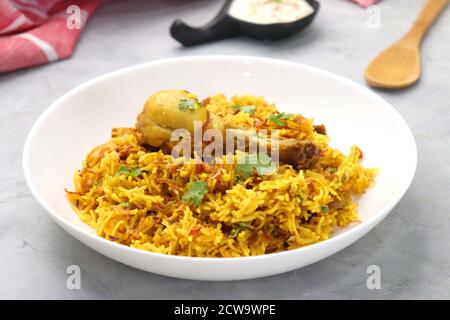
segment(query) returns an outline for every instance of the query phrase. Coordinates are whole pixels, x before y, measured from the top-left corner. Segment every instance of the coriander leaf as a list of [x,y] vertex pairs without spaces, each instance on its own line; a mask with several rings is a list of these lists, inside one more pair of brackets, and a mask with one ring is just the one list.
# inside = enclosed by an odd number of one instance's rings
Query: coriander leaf
[[329,210],[328,206],[322,206],[321,208],[321,212],[326,214],[327,212],[328,214]]
[[239,224],[234,224],[232,229],[229,235],[230,238],[236,238],[241,231],[246,230],[253,230],[253,228],[250,224],[244,223],[237,223]]
[[128,175],[131,177],[136,177],[142,174],[143,170],[139,168],[135,167],[133,167],[130,169],[128,169],[125,165],[121,165],[117,171],[115,175],[116,176],[122,175],[123,174]]
[[125,165],[121,165],[115,174],[115,176],[118,176],[123,174],[127,174],[129,173],[128,169]]
[[236,172],[241,175],[245,178],[249,177],[254,173],[255,165],[257,165],[257,155],[255,154],[245,154],[244,156],[239,158],[239,160],[238,164],[236,168]]
[[197,100],[190,98],[183,98],[185,99],[180,99],[178,106],[181,111],[194,110],[196,105],[198,102]]
[[234,111],[238,111],[246,113],[250,115],[253,115],[256,109],[256,107],[255,105],[241,106],[237,105],[233,105],[232,107]]
[[248,164],[238,164],[238,165],[236,169],[237,173],[241,174],[244,178],[248,178],[249,177],[253,174],[254,167],[252,165]]
[[182,197],[182,202],[187,204],[190,200],[196,207],[200,206],[204,196],[208,191],[208,186],[206,182],[202,181],[197,181],[190,183],[188,190],[184,193]]
[[283,112],[278,114],[273,114],[268,116],[268,120],[273,122],[279,126],[283,127],[284,126],[286,125],[285,122],[284,122],[280,120],[288,119],[294,116],[292,115],[294,114],[288,114]]
[[129,176],[134,177],[136,177],[142,174],[143,170],[139,168],[134,167],[133,169],[132,167],[129,173]]
[[274,171],[276,168],[275,164],[272,161],[271,157],[269,156],[265,153],[259,153],[258,158],[258,165],[256,168],[257,172],[260,176],[268,174]]
[[247,113],[251,115],[253,115],[256,109],[256,106],[252,105],[248,105],[250,106],[244,106],[240,108],[242,112]]
[[273,172],[275,168],[275,164],[272,161],[271,157],[264,153],[257,154],[245,154],[242,161],[241,159],[236,168],[237,173],[242,175],[245,179],[249,177],[256,171],[257,174],[261,176]]
[[128,202],[121,202],[119,205],[126,208],[130,208],[131,204]]

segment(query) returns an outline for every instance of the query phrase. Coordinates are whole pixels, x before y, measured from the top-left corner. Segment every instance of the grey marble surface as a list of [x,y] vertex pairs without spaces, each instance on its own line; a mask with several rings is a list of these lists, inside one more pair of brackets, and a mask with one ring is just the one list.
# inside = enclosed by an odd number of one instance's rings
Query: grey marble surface
[[[211,298],[215,299],[268,298],[282,299],[343,298],[355,299],[450,298],[450,84],[450,8],[445,12],[423,44],[423,77],[419,84],[403,92],[378,92],[401,113],[411,127],[418,143],[419,159],[416,178],[407,194],[389,216],[365,237],[334,256],[299,270],[267,278],[233,282],[201,282],[173,279],[139,271],[108,259],[83,245],[57,226],[32,196],[24,180],[21,163],[23,145],[28,132],[41,113],[58,97],[70,89],[101,74],[130,65],[165,57],[210,54],[239,54],[279,58],[300,62],[335,72],[363,84],[362,71],[375,54],[407,30],[424,1],[418,0],[384,0],[379,7],[381,11],[381,29],[367,28],[368,16],[364,9],[343,0],[322,0],[322,9],[313,26],[305,32],[287,41],[268,43],[239,38],[187,49],[182,48],[168,36],[168,29],[173,18],[182,17],[194,24],[203,24],[217,9],[222,1],[115,0],[105,3],[89,23],[72,58],[64,61],[0,76],[0,239],[0,298],[124,299]],[[66,285],[66,267],[73,264],[81,266],[81,290],[67,290]],[[381,267],[381,290],[368,290],[366,286],[366,268],[374,264]]]

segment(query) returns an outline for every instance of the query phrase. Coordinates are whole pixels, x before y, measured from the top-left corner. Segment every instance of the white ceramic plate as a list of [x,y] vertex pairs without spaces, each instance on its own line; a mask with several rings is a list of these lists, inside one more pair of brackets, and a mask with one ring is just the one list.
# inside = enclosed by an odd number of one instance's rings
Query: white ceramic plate
[[[389,104],[368,89],[334,74],[296,63],[252,57],[226,56],[200,56],[164,60],[147,63],[114,72],[85,83],[66,94],[50,106],[39,119],[30,132],[24,148],[24,170],[26,179],[34,195],[60,226],[91,248],[119,262],[147,271],[174,277],[203,280],[232,280],[253,278],[277,274],[305,266],[332,255],[360,238],[381,221],[399,201],[409,187],[416,169],[417,151],[413,135],[404,120]],[[281,111],[296,113],[315,118],[317,123],[324,123],[335,147],[347,152],[352,144],[358,144],[364,152],[364,165],[381,169],[374,186],[358,200],[361,223],[337,231],[331,239],[306,247],[290,251],[254,257],[232,258],[194,258],[164,255],[131,248],[108,241],[96,235],[93,229],[81,222],[71,208],[65,197],[64,188],[73,189],[72,179],[75,169],[79,167],[86,154],[91,148],[107,141],[112,127],[132,126],[147,96],[159,90],[167,88],[180,88],[189,90],[203,97],[221,92],[227,95],[240,94],[264,95],[269,101],[275,102]]]

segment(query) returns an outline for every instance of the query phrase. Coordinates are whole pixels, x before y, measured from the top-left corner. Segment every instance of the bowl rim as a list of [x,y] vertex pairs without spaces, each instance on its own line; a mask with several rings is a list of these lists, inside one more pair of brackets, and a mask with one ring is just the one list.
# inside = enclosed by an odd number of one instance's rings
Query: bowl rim
[[[294,256],[305,252],[318,250],[350,240],[356,235],[356,238],[330,254],[333,254],[359,239],[381,222],[403,197],[408,190],[414,178],[417,168],[417,145],[413,134],[407,123],[397,110],[386,101],[374,92],[358,83],[329,71],[288,60],[242,55],[200,55],[194,56],[174,57],[154,60],[118,69],[96,77],[73,88],[54,101],[38,118],[29,132],[24,145],[22,163],[25,179],[33,195],[54,220],[70,234],[76,238],[75,234],[81,234],[94,242],[99,242],[114,249],[121,250],[130,254],[143,255],[156,258],[167,259],[174,261],[189,261],[195,263],[201,263],[205,262],[218,263],[222,262],[235,263],[281,258],[287,256]],[[153,252],[135,248],[113,242],[88,231],[80,228],[60,217],[56,210],[51,207],[40,193],[34,182],[31,166],[30,148],[36,134],[55,110],[57,110],[63,101],[81,90],[104,80],[112,76],[118,76],[142,68],[180,62],[185,63],[203,61],[218,61],[220,60],[265,63],[301,69],[327,77],[343,83],[372,97],[380,102],[379,106],[392,115],[402,125],[402,129],[408,135],[409,147],[413,152],[412,165],[408,180],[404,180],[396,197],[389,201],[375,215],[346,231],[322,241],[302,247],[285,251],[254,256],[234,257],[198,257],[182,256]]]

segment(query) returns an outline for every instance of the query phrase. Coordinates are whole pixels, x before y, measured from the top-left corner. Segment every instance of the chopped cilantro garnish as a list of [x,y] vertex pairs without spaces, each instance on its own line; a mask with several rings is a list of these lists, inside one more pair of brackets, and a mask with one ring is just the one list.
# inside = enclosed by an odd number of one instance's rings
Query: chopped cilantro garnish
[[251,177],[255,170],[257,174],[261,176],[270,173],[275,169],[275,165],[270,157],[265,153],[260,153],[258,154],[245,154],[242,161],[241,157],[238,164],[236,168],[237,173],[241,175],[245,178]]
[[321,208],[321,212],[326,214],[327,212],[328,214],[329,210],[328,206],[322,206]]
[[189,98],[183,98],[185,99],[180,99],[178,106],[181,111],[194,110],[196,105],[200,103],[195,99]]
[[242,163],[237,165],[236,172],[243,176],[245,178],[247,178],[253,174],[254,170],[254,166],[248,163]]
[[230,238],[236,238],[241,231],[246,230],[253,230],[253,228],[250,224],[244,223],[237,223],[239,224],[234,224],[232,229],[229,235]]
[[115,175],[116,176],[122,175],[123,174],[128,175],[132,177],[136,177],[142,174],[143,172],[143,170],[139,168],[135,167],[133,167],[130,169],[128,169],[125,165],[121,165],[117,171]]
[[182,202],[187,204],[190,200],[196,207],[200,206],[204,196],[208,191],[208,186],[206,182],[200,181],[197,181],[190,183],[188,190],[184,193],[182,197]]
[[123,174],[127,174],[129,172],[127,167],[123,165],[121,165],[117,171],[115,175],[116,176],[122,175]]
[[234,111],[238,111],[246,113],[250,115],[253,115],[256,109],[256,107],[255,105],[241,106],[237,105],[233,105],[232,107]]
[[131,204],[128,202],[121,202],[119,205],[126,208],[130,208]]
[[134,177],[136,177],[142,174],[143,170],[139,168],[132,168],[129,173],[129,176]]
[[279,126],[283,127],[284,126],[286,125],[285,122],[284,122],[280,120],[288,119],[294,116],[292,115],[294,114],[288,114],[283,112],[278,114],[273,114],[269,116],[268,115],[268,120],[273,122]]

